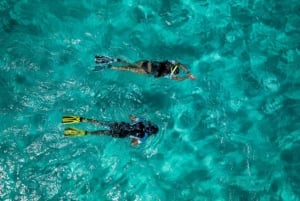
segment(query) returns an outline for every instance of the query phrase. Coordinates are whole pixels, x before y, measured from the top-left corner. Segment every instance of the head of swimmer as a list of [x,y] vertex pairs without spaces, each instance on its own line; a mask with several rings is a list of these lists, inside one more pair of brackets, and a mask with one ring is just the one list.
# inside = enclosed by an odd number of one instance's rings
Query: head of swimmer
[[150,123],[145,127],[145,132],[149,135],[157,134],[159,130],[158,126]]

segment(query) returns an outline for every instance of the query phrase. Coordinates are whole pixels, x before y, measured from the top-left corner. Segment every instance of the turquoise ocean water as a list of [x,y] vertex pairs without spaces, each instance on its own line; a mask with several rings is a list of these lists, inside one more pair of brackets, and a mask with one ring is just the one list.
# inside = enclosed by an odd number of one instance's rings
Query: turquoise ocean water
[[[0,200],[113,200],[156,201],[160,200],[233,201],[298,201],[300,194],[300,122],[300,29],[300,2],[296,0],[273,1],[269,0],[150,0],[81,0],[56,1],[44,0],[1,0],[0,5],[0,161]],[[160,128],[159,134],[138,147],[130,147],[130,139],[116,139],[104,136],[92,136],[69,138],[63,136],[64,125],[60,123],[62,115],[74,114],[106,121],[127,121],[128,115],[133,113],[156,122]],[[95,53],[133,61],[144,59],[157,60],[174,59],[186,64],[198,79],[179,82],[138,75],[106,69],[98,72],[93,71]],[[94,126],[82,124],[78,128],[93,130]]]

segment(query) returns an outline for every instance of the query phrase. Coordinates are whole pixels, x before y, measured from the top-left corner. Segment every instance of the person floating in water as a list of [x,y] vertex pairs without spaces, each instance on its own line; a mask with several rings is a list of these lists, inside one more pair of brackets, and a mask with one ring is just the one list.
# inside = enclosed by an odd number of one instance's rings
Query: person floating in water
[[[155,75],[153,76],[157,78],[160,77],[167,77],[174,80],[180,81],[188,79],[194,80],[197,78],[193,75],[192,75],[185,65],[173,60],[169,61],[170,60],[160,62],[158,61],[147,61],[149,60],[139,61],[134,63],[130,63],[126,61],[122,60],[118,58],[112,58],[105,56],[96,55],[95,58],[95,63],[99,65],[94,68],[95,71],[101,70],[105,66],[109,67],[111,69],[122,71],[129,71],[135,73],[147,75]],[[180,69],[183,70],[186,75],[187,76],[178,76],[180,72]],[[120,66],[114,65],[111,64],[121,64]]]
[[106,135],[111,136],[115,138],[123,138],[127,137],[132,138],[131,145],[135,145],[139,144],[143,142],[150,136],[158,133],[159,129],[157,125],[150,123],[152,122],[145,121],[133,115],[129,116],[131,123],[119,122],[104,123],[97,120],[91,119],[86,118],[78,116],[63,116],[62,121],[63,124],[70,124],[75,123],[86,122],[94,124],[104,128],[102,130],[92,131],[88,131],[82,130],[75,128],[67,128],[63,131],[65,136],[73,136],[96,135]]

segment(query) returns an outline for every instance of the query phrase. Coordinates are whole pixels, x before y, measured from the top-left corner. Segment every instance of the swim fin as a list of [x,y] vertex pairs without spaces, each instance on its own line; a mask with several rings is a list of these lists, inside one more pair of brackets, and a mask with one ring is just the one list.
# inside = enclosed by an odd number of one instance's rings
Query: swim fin
[[76,128],[66,128],[64,131],[64,135],[67,136],[75,137],[76,136],[82,136],[87,135],[87,131],[78,129]]
[[67,124],[76,123],[83,122],[85,118],[83,118],[79,116],[63,116],[62,121],[62,123]]
[[96,55],[95,58],[95,63],[98,64],[110,64],[116,62],[120,62],[121,60],[122,59],[107,57],[109,56]]

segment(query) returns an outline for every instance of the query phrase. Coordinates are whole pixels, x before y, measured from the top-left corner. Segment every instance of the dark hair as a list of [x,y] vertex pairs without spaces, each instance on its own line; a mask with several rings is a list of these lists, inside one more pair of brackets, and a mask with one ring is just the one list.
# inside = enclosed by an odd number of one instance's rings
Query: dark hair
[[[172,64],[172,63],[168,61],[163,61],[165,62],[161,62],[157,71],[155,77],[159,77],[167,75],[171,73],[172,69],[172,66],[174,69],[174,64]],[[175,70],[174,74],[178,74],[179,72],[179,68],[175,68],[177,69]]]
[[159,130],[158,126],[157,126],[153,124],[150,124],[145,127],[145,132],[149,134],[149,135],[156,134],[157,134]]

